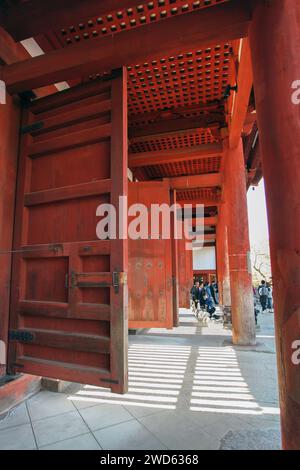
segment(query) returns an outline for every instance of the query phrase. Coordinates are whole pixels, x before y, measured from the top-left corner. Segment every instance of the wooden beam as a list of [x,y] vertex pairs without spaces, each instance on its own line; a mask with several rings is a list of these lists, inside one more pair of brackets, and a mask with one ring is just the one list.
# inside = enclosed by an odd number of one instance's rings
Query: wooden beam
[[28,53],[21,44],[15,42],[9,34],[0,26],[0,57],[7,65],[28,59],[29,55]]
[[171,191],[173,189],[179,190],[199,188],[220,187],[223,183],[223,175],[220,173],[211,173],[213,174],[208,174],[188,176],[177,177],[169,178],[170,187]]
[[[203,237],[204,237],[204,241],[215,241],[216,239],[216,234],[204,234]],[[196,240],[193,244],[193,247],[197,247],[198,245],[198,247],[202,246],[200,242],[197,243]]]
[[217,208],[221,205],[221,201],[217,201],[206,199],[195,199],[193,200],[178,200],[177,203],[178,204],[183,207],[185,205],[191,204],[194,206],[198,205],[196,204],[203,205],[206,207],[217,207]]
[[[179,130],[171,131],[167,132],[166,129],[163,129],[163,132],[151,135],[146,135],[134,137],[133,136],[130,140],[130,144],[132,144],[144,142],[150,140],[156,140],[161,139],[166,137],[183,137],[187,135],[188,134],[197,134],[199,131],[199,127],[194,127],[194,126],[190,128],[185,130]],[[221,140],[221,133],[219,130],[215,130],[217,131],[214,131],[214,136]]]
[[233,108],[231,118],[229,125],[229,146],[232,150],[238,146],[242,133],[245,120],[246,120],[250,96],[253,84],[253,78],[251,57],[251,53],[248,38],[244,38],[242,41],[240,59],[238,71],[237,83],[238,89],[233,102]]
[[196,104],[194,105],[182,106],[176,107],[163,110],[160,110],[131,115],[129,118],[129,127],[134,125],[137,126],[142,125],[146,122],[151,122],[158,121],[164,119],[173,119],[179,116],[189,115],[196,116],[203,116],[208,119],[208,118],[213,122],[221,122],[225,127],[225,111],[223,103],[217,102],[219,103]]
[[205,217],[200,219],[198,218],[194,218],[192,219],[192,223],[193,227],[197,225],[195,224],[199,224],[203,223],[204,226],[217,226],[218,218],[217,216],[212,216],[214,217]]
[[59,0],[44,1],[39,0],[30,0],[24,3],[19,3],[6,9],[3,6],[0,11],[0,24],[13,36],[15,40],[20,41],[51,30],[57,30],[81,23],[104,14],[129,8],[133,8],[141,3],[141,0],[66,0],[63,1]]
[[[16,43],[6,30],[4,30],[0,25],[0,59],[7,65],[8,65],[28,59],[30,55],[20,43]],[[37,97],[41,97],[58,91],[53,85],[36,90],[34,90]]]
[[222,156],[223,152],[222,144],[218,143],[203,145],[173,150],[159,151],[136,153],[129,153],[129,168],[134,168],[161,164],[174,163],[184,161],[190,161],[221,156]]
[[182,130],[194,130],[200,128],[207,128],[216,129],[220,128],[220,124],[217,122],[213,123],[208,121],[206,117],[191,117],[193,118],[168,119],[162,120],[148,124],[148,125],[136,128],[129,128],[129,138],[131,139],[139,137],[145,137],[154,136],[158,134],[162,135],[161,134],[179,131]]
[[89,74],[106,72],[124,65],[134,64],[167,54],[175,54],[195,49],[246,36],[251,18],[251,13],[248,3],[233,0],[210,8],[202,9],[181,15],[175,16],[130,30],[100,38],[96,38],[81,42],[20,63],[0,68],[0,79],[4,80],[10,93],[15,93],[62,81],[89,75]]

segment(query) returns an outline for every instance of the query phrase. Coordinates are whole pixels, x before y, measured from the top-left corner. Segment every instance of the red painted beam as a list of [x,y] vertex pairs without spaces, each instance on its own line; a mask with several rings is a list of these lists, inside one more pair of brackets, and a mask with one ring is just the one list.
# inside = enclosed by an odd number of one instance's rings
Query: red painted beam
[[217,201],[206,199],[197,199],[193,200],[177,200],[177,204],[181,205],[182,206],[186,205],[191,204],[194,206],[199,205],[203,205],[207,207],[217,207],[221,205],[221,201]]
[[32,37],[50,30],[57,30],[74,25],[110,12],[134,7],[142,3],[140,0],[92,0],[85,1],[79,0],[54,0],[48,1],[34,0],[30,0],[24,3],[19,3],[6,9],[2,8],[0,11],[0,24],[18,41]]
[[212,144],[190,147],[192,148],[187,148],[172,150],[148,152],[137,153],[133,153],[129,154],[129,167],[134,168],[152,165],[181,162],[182,161],[190,161],[221,156],[222,156],[223,152],[222,144],[216,143]]
[[205,225],[203,226],[217,226],[218,221],[218,217],[216,216],[212,216],[214,217],[195,218],[192,221],[192,225],[195,226],[202,223]]
[[[0,26],[0,59],[7,65],[8,65],[22,61],[24,61],[30,57],[29,53],[25,49],[20,43],[15,42],[11,36]],[[57,92],[57,89],[51,85],[35,91],[36,96],[40,97]]]
[[[207,242],[212,242],[216,240],[216,234],[204,234],[203,237],[204,237],[204,241]],[[193,246],[198,247],[196,246],[201,246],[201,243],[200,242],[197,242],[193,243]]]
[[137,63],[167,54],[172,54],[187,51],[196,47],[200,48],[226,41],[246,36],[251,18],[251,13],[248,2],[232,1],[210,8],[203,9],[170,18],[127,31],[123,31],[113,35],[93,39],[51,52],[43,56],[36,57],[26,61],[0,68],[0,77],[7,85],[9,92],[14,93],[28,90],[38,87],[95,73],[102,73],[119,67],[123,64],[128,65]]
[[166,133],[174,132],[182,130],[195,130],[198,128],[205,128],[218,129],[221,125],[218,123],[214,123],[208,122],[207,118],[203,117],[197,118],[193,117],[191,118],[187,118],[162,120],[154,122],[142,127],[129,129],[129,138],[144,137],[154,136],[158,134],[160,135]]
[[209,174],[188,176],[169,178],[170,185],[170,189],[175,189],[180,190],[185,189],[202,188],[217,187],[222,186],[223,182],[223,175],[220,173],[216,173],[214,174]]
[[[134,137],[133,136],[130,140],[130,144],[132,144],[144,142],[150,140],[156,140],[168,137],[184,137],[188,134],[197,134],[199,131],[199,127],[197,127],[193,126],[185,130],[180,129],[174,131],[163,129],[163,132],[151,135],[146,135]],[[214,135],[219,141],[221,137],[221,132],[217,129],[214,131]]]
[[148,112],[141,114],[135,114],[130,116],[129,119],[130,126],[136,126],[143,125],[148,122],[152,122],[164,119],[167,120],[167,119],[171,120],[179,116],[191,115],[196,117],[199,116],[204,116],[207,118],[211,119],[211,122],[216,121],[224,122],[224,105],[221,103],[209,103],[205,104],[199,104],[186,106],[182,107],[182,106],[164,110]]
[[241,53],[238,71],[237,83],[238,89],[233,102],[233,106],[229,129],[229,146],[233,149],[238,146],[242,133],[247,114],[250,96],[253,84],[253,78],[251,56],[250,48],[248,38],[243,38],[241,48]]

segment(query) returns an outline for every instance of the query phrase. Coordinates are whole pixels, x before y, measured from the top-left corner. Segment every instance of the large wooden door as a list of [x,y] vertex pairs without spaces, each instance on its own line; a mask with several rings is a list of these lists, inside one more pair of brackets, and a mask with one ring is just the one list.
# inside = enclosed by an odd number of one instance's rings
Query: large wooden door
[[151,225],[150,212],[151,204],[166,204],[170,205],[170,197],[169,182],[166,180],[155,182],[151,181],[145,182],[129,183],[129,205],[136,204],[144,204],[148,209],[149,239],[129,239],[129,260],[128,275],[129,297],[129,328],[173,328],[173,316],[172,297],[173,293],[171,239],[150,239],[150,232]]
[[37,101],[29,105],[23,112],[23,136],[21,140],[15,226],[10,325],[9,367],[11,372],[22,372],[107,387],[122,394],[127,388],[128,288],[126,284],[128,253],[126,240],[99,240],[96,235],[96,226],[100,219],[96,215],[97,207],[102,203],[113,203],[117,209],[119,195],[127,195],[127,128],[126,71],[120,69],[108,80],[85,84]]

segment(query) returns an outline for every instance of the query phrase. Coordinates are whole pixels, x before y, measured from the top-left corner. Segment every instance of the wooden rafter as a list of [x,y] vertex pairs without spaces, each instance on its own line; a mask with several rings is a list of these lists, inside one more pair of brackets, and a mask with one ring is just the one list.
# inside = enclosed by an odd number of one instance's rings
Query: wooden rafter
[[215,174],[198,175],[179,177],[169,178],[170,185],[170,189],[182,190],[183,189],[204,188],[217,187],[221,187],[223,183],[223,176],[220,172]]
[[136,153],[129,154],[129,167],[134,168],[152,165],[165,164],[170,163],[174,163],[184,161],[190,161],[208,158],[217,157],[223,154],[223,146],[219,143],[197,146],[181,149],[172,150]]
[[[25,49],[20,43],[16,43],[6,30],[4,30],[0,25],[0,58],[4,63],[8,65],[28,59],[29,53]],[[51,85],[38,89],[39,90],[34,90],[37,97],[46,96],[53,93],[58,90],[52,85]]]
[[253,84],[253,78],[251,58],[251,53],[248,38],[244,38],[242,41],[237,80],[237,85],[238,89],[233,102],[233,108],[229,125],[229,144],[230,148],[235,148],[238,146],[242,133],[244,124],[247,114],[250,96]]
[[195,224],[201,224],[202,222],[204,226],[217,226],[218,221],[218,217],[216,216],[212,217],[205,217],[201,219],[197,218],[194,218],[192,221],[192,225],[195,226],[197,225]]
[[216,129],[220,128],[219,123],[208,123],[206,118],[187,118],[185,119],[181,119],[163,120],[155,122],[139,128],[133,128],[129,129],[129,138],[152,136],[165,134],[169,134],[177,131],[190,130],[195,130],[198,128],[207,128]]

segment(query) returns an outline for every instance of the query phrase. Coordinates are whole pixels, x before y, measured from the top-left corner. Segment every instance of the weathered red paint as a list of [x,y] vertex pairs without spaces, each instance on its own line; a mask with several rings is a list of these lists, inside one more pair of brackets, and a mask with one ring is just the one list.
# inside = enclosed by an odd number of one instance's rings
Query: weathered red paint
[[251,270],[248,257],[250,252],[248,221],[246,191],[246,181],[242,140],[234,151],[229,148],[226,160],[225,169],[225,186],[226,202],[228,205],[228,244],[231,296],[232,317],[233,331],[233,340],[234,344],[245,345],[252,345],[256,343],[255,334],[255,325]]
[[283,448],[289,450],[300,450],[300,366],[292,362],[293,342],[300,340],[300,213],[299,194],[300,172],[300,103],[291,99],[296,90],[292,86],[295,80],[300,80],[300,2],[292,0],[274,0],[270,2],[264,2],[255,9],[250,33],[256,102],[262,159],[265,182],[269,225],[275,313],[277,352]]

